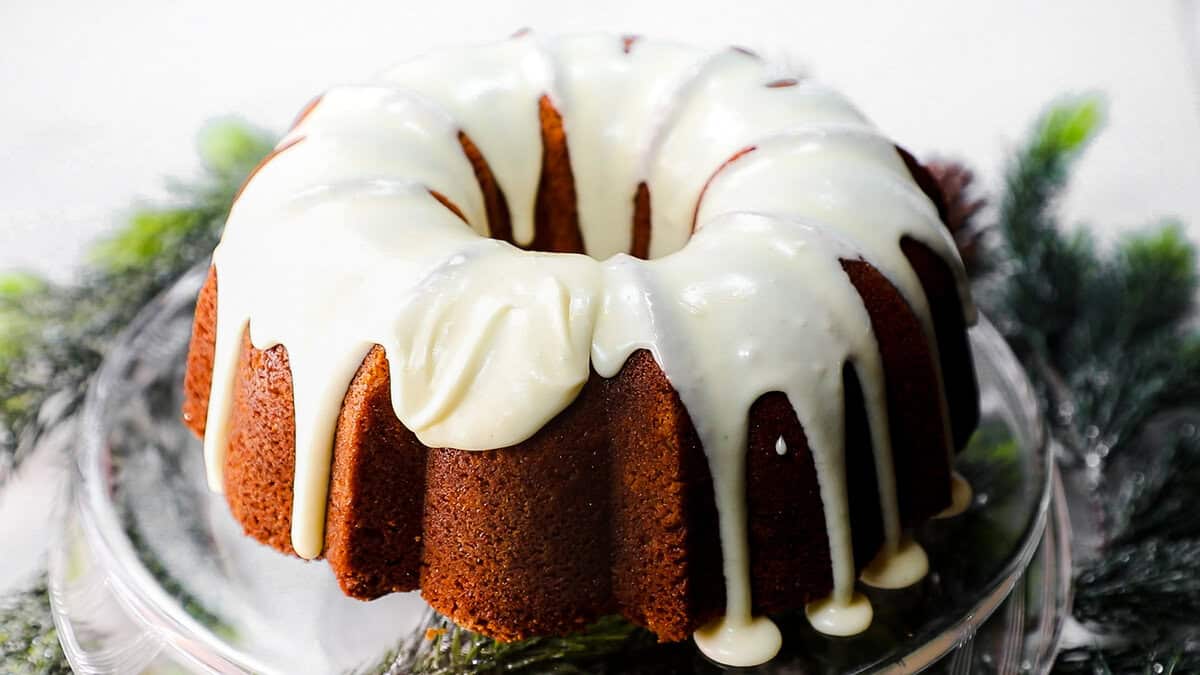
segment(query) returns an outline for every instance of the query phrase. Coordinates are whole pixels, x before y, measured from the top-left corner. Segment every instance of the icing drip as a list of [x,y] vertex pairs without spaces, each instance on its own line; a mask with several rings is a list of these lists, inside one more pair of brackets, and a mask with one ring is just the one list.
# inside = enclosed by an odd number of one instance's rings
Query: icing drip
[[[742,207],[768,213],[801,215],[819,222],[824,229],[849,239],[892,282],[921,319],[928,339],[936,345],[927,299],[919,281],[898,245],[904,236],[913,237],[947,259],[953,259],[956,248],[929,201],[912,180],[891,142],[867,127],[837,123],[794,127],[756,142],[756,150],[725,166],[709,184],[698,210],[698,222],[705,223],[715,214]],[[867,406],[884,526],[885,550],[894,552],[900,547],[901,529],[893,466],[884,380],[876,365],[855,361]]]
[[[745,453],[749,408],[763,393],[784,391],[806,433],[818,475],[833,568],[836,602],[850,602],[855,575],[845,480],[843,388],[840,363],[850,360],[876,381],[882,376],[876,343],[863,306],[838,260],[857,257],[858,252],[821,229],[796,220],[734,212],[710,221],[676,254],[647,262],[619,255],[606,264],[608,294],[598,316],[592,362],[601,376],[614,376],[631,352],[642,347],[650,350],[688,409],[709,462],[714,484],[726,583],[727,607],[721,630],[732,635],[752,628],[745,484]],[[749,309],[772,301],[784,288],[795,311],[784,317]],[[805,340],[789,339],[801,331]]]
[[775,450],[778,455],[783,456],[787,454],[788,450],[787,444],[782,435],[778,437],[778,438],[775,444]]
[[760,616],[743,623],[735,623],[726,618],[713,621],[697,630],[694,635],[694,639],[700,651],[717,663],[735,667],[751,667],[767,662],[777,654],[782,644],[782,636],[777,626],[768,619]]
[[859,579],[869,586],[885,589],[901,589],[915,584],[925,577],[929,568],[927,555],[921,546],[910,537],[904,537],[895,548],[886,545],[862,572]]
[[[205,447],[210,486],[220,490],[238,355],[245,330],[256,349],[285,344],[292,365],[296,427],[293,547],[308,558],[321,554],[332,442],[343,395],[363,358],[376,343],[387,352],[395,414],[425,445],[483,451],[525,441],[576,398],[591,370],[612,378],[636,349],[648,349],[690,413],[712,474],[727,596],[726,615],[695,633],[698,646],[712,659],[740,667],[765,662],[779,649],[780,635],[768,618],[752,616],[745,477],[749,409],[764,393],[784,392],[805,431],[818,479],[834,581],[831,596],[806,608],[816,629],[836,636],[857,633],[871,623],[871,604],[857,592],[846,481],[843,364],[851,364],[861,385],[873,448],[885,545],[863,577],[888,587],[915,582],[923,573],[924,553],[900,529],[882,362],[869,315],[839,261],[866,259],[900,290],[935,345],[927,301],[899,243],[910,236],[952,263],[968,315],[973,316],[954,245],[892,146],[841,96],[808,80],[780,85],[759,58],[732,49],[712,55],[690,48],[608,35],[544,40],[524,34],[496,45],[440,52],[387,70],[374,85],[332,89],[298,124],[237,200],[213,260],[220,278],[214,373]],[[582,234],[589,256],[530,252],[479,235],[490,232],[483,197],[461,138],[465,133],[487,162],[509,205],[515,242],[534,241],[534,209],[542,157],[539,101],[545,96],[563,116]],[[635,196],[652,199],[650,261],[630,257]],[[788,453],[780,436],[775,452]]]
[[956,516],[965,512],[970,506],[973,501],[973,491],[968,481],[960,474],[954,470],[951,477],[952,479],[951,488],[952,502],[948,508],[934,517],[941,518],[947,518]]
[[864,631],[869,627],[873,619],[873,608],[865,596],[856,592],[847,600],[841,602],[833,598],[828,598],[809,603],[804,610],[811,625],[818,631],[827,635],[842,637],[855,635]]

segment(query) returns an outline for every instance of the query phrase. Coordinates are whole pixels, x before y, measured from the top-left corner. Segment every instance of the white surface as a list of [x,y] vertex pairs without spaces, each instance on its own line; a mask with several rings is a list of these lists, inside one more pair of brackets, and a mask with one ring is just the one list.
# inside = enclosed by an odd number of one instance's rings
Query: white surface
[[1108,227],[1138,224],[1155,215],[1178,214],[1200,233],[1200,121],[1195,73],[1188,65],[1182,34],[1187,5],[1172,2],[1016,1],[1001,3],[847,1],[820,5],[789,0],[748,3],[645,2],[633,0],[582,3],[521,0],[499,3],[359,2],[351,12],[332,2],[278,4],[234,1],[87,3],[25,0],[0,5],[0,267],[25,266],[66,271],[85,241],[114,221],[134,197],[161,198],[164,176],[186,176],[197,170],[192,141],[198,127],[215,116],[238,114],[269,128],[282,130],[304,102],[332,83],[360,80],[387,64],[434,45],[497,38],[527,25],[546,32],[593,30],[637,32],[701,43],[739,43],[802,66],[845,90],[884,130],[921,155],[939,151],[969,158],[990,182],[998,178],[1001,160],[1046,101],[1065,91],[1100,90],[1111,96],[1111,124],[1080,170],[1066,207],[1070,216]]

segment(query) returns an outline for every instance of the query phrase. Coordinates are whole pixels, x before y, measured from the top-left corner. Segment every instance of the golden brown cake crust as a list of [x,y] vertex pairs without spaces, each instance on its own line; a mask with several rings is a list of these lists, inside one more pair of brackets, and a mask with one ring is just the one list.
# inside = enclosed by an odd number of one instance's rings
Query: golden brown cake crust
[[[364,359],[345,396],[334,443],[324,553],[345,593],[361,599],[418,588],[434,608],[464,626],[504,640],[571,632],[607,613],[618,612],[667,640],[681,640],[723,609],[724,586],[711,475],[689,414],[650,353],[638,350],[611,380],[593,374],[576,400],[529,440],[512,447],[482,452],[424,447],[392,411],[386,354],[376,345]],[[930,300],[940,352],[933,355],[916,315],[885,277],[864,261],[843,260],[843,268],[862,298],[879,341],[884,366],[902,521],[918,524],[949,504],[949,458],[945,448],[936,360],[945,375],[956,447],[961,447],[978,419],[973,370],[951,268],[927,248],[907,240],[902,244]],[[816,475],[806,437],[786,396],[774,391],[756,401],[749,414],[747,486],[754,611],[772,613],[796,609],[831,590],[830,554]],[[246,336],[240,353],[224,486],[232,512],[250,536],[289,554],[295,429],[287,349],[255,350]],[[543,125],[543,173],[537,198],[534,247],[544,250],[583,252],[562,118],[545,97],[538,103]],[[871,559],[883,540],[875,467],[861,388],[850,365],[845,366],[847,471],[855,560],[860,569]],[[213,363],[218,278],[213,268],[199,296],[185,379],[184,421],[199,435],[204,434]],[[507,203],[478,148],[462,133],[459,140],[479,179],[493,235],[512,241]],[[642,184],[635,197],[632,254],[649,255],[651,194]],[[790,450],[781,457],[774,448],[781,435]]]
[[663,641],[683,640],[697,626],[718,613],[724,604],[724,586],[712,480],[703,450],[684,405],[649,352],[640,350],[631,355],[620,372],[608,382],[607,433],[611,440],[612,530],[612,586],[615,603],[625,617],[655,632]]
[[428,452],[424,531],[425,551],[421,573],[422,594],[433,607],[462,625],[504,640],[577,631],[612,609],[609,587],[609,446],[603,419],[604,384],[597,375],[574,402],[527,441],[515,447],[479,453],[437,448]]
[[423,549],[422,515],[424,510],[426,449],[396,417],[391,402],[387,359],[382,347],[373,346],[348,388],[338,422],[334,446],[326,522],[324,553],[346,595],[366,600],[392,592],[410,591],[419,588],[419,572]]
[[203,437],[205,432],[215,352],[215,340],[217,291],[216,268],[210,266],[203,286],[198,296],[187,359],[184,382],[184,398],[182,410],[183,422],[198,436]]
[[254,349],[245,333],[238,364],[230,422],[229,447],[224,466],[224,492],[233,514],[250,536],[284,553],[293,553],[291,542],[291,517],[295,463],[295,422],[292,406],[292,378],[287,352],[282,345],[266,350]]

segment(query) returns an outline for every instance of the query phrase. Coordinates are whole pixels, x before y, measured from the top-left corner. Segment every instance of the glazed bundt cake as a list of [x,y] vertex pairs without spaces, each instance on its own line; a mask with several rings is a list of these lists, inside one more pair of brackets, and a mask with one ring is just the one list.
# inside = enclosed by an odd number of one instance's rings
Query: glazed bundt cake
[[927,569],[924,554],[905,532],[965,499],[950,464],[978,421],[978,396],[965,327],[974,319],[962,265],[939,216],[937,187],[917,161],[882,136],[841,95],[808,80],[782,79],[746,50],[704,51],[645,39],[594,36],[547,39],[523,33],[502,43],[436,53],[389,70],[367,85],[333,88],[308,107],[236,199],[199,300],[186,377],[185,420],[203,438],[209,478],[249,535],[283,552],[328,561],[346,594],[363,599],[417,588],[434,608],[466,627],[505,640],[573,631],[615,612],[673,642],[690,635],[711,658],[734,665],[760,664],[776,652],[781,637],[767,615],[805,607],[816,629],[840,636],[866,629],[872,610],[855,581],[894,588],[917,582]]

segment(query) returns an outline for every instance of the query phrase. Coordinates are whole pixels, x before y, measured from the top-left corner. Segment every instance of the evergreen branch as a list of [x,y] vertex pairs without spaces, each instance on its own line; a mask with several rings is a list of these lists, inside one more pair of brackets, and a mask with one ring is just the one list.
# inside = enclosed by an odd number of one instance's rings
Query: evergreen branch
[[[1095,245],[1084,233],[1069,238],[1060,236],[1055,209],[1058,198],[1066,187],[1070,168],[1099,129],[1103,116],[1102,102],[1095,95],[1066,99],[1054,106],[1037,121],[1030,139],[1016,155],[1006,174],[1004,195],[1000,202],[998,229],[1002,243],[997,254],[1005,264],[1007,275],[998,307],[1008,318],[1000,324],[1045,357],[1053,350],[1057,339],[1069,326],[1078,298],[1080,285],[1090,277]],[[1048,270],[1054,270],[1056,283],[1046,276]]]
[[1053,212],[1057,198],[1066,186],[1070,168],[1083,150],[1099,131],[1104,117],[1102,100],[1094,94],[1064,99],[1053,105],[1036,122],[1029,141],[1018,154],[1006,178],[1006,191],[1001,202],[999,222],[1007,244],[1017,262],[1033,260],[1046,242],[1044,235],[1047,224],[1054,221]]
[[1200,403],[1200,336],[1187,325],[1198,286],[1195,249],[1183,237],[1177,224],[1167,223],[1156,228],[1126,237],[1112,257],[1093,259],[1094,275],[1082,285],[1075,321],[1062,338],[1062,348],[1053,356],[1057,367],[1068,374],[1076,399],[1078,417],[1099,432],[1099,441],[1109,448],[1118,449],[1157,411]]
[[1079,648],[1063,651],[1054,671],[1058,675],[1183,675],[1200,671],[1200,654],[1189,649],[1188,639],[1171,643],[1152,645],[1126,645],[1105,650],[1098,648]]
[[1200,539],[1200,522],[1193,512],[1195,495],[1200,494],[1200,442],[1194,418],[1187,418],[1168,434],[1150,433],[1128,458],[1122,458],[1109,470],[1125,477],[1115,489],[1115,495],[1106,502],[1110,546],[1118,548],[1134,544],[1139,541],[1191,539]]
[[499,642],[459,627],[440,615],[426,631],[426,643],[420,646],[409,670],[414,675],[431,675],[513,673],[583,673],[583,667],[608,655],[654,644],[655,640],[653,635],[618,616],[604,617],[579,634],[565,637],[540,637],[509,643]]
[[1102,253],[1085,229],[1064,235],[1056,219],[1055,202],[1066,186],[1070,168],[1095,133],[1103,116],[1098,98],[1082,97],[1061,102],[1040,119],[1028,143],[1011,163],[999,216],[1000,254],[1006,269],[990,309],[998,315],[1002,329],[1029,367],[1051,410],[1070,412],[1056,420],[1069,450],[1079,455],[1095,452],[1102,457],[1123,446],[1159,410],[1200,402],[1200,337],[1186,326],[1198,285],[1195,248],[1185,239],[1178,223],[1168,221],[1146,231],[1125,237],[1112,254]]
[[1118,633],[1125,639],[1140,637],[1158,639],[1178,626],[1191,626],[1200,614],[1200,539],[1169,541],[1152,538],[1139,543],[1112,548],[1104,557],[1081,569],[1076,577],[1075,617],[1081,621],[1100,626],[1104,632]]
[[63,654],[53,621],[46,587],[43,583],[27,590],[0,598],[0,669],[11,675],[69,675],[72,671]]
[[[271,147],[266,134],[229,122],[209,127],[200,137],[200,155],[206,169],[205,178],[193,186],[176,186],[174,191],[181,205],[169,208],[145,208],[134,213],[126,226],[95,247],[76,285],[55,285],[28,273],[0,274],[0,484],[10,468],[33,449],[44,432],[77,412],[87,383],[113,337],[128,324],[143,306],[193,265],[208,256],[217,239],[235,193],[247,173]],[[44,585],[6,600],[0,607],[0,671],[7,673],[70,673],[70,669],[59,646]],[[221,627],[182,591],[167,584],[167,590],[178,597],[199,620],[220,631]],[[154,570],[154,560],[142,546],[143,561]]]
[[139,209],[124,228],[94,248],[76,284],[56,285],[24,273],[0,275],[0,478],[34,446],[37,438],[50,426],[76,412],[86,384],[111,340],[144,305],[198,260],[205,258],[214,246],[235,193],[246,174],[271,147],[266,134],[229,122],[209,127],[200,137],[200,154],[207,176],[195,186],[175,189],[180,207]]
[[[1102,469],[1094,489],[1115,491],[1115,499],[1094,498],[1107,514],[1108,536],[1102,555],[1076,574],[1076,618],[1119,640],[1095,648],[1063,654],[1056,672],[1164,672],[1164,667],[1192,671],[1198,659],[1190,631],[1200,611],[1200,530],[1188,510],[1200,485],[1200,454],[1194,424],[1182,424],[1169,438],[1151,431],[1171,411],[1200,411],[1200,336],[1190,324],[1198,286],[1196,252],[1177,223],[1169,221],[1121,240],[1112,252],[1102,251],[1085,230],[1064,234],[1057,220],[1055,202],[1068,183],[1069,169],[1095,133],[1102,115],[1096,98],[1068,99],[1042,116],[1031,138],[1011,163],[999,214],[1000,244],[992,253],[1000,259],[983,300],[1027,368],[1052,415],[1053,432],[1072,454]],[[1162,654],[1173,654],[1165,661],[1155,659]]]
[[1192,313],[1198,281],[1197,254],[1194,246],[1186,238],[1181,223],[1168,219],[1151,231],[1127,236],[1118,251],[1116,265],[1118,276],[1122,281],[1120,310],[1130,311],[1131,315],[1125,318],[1124,336],[1130,341],[1139,341],[1161,330],[1172,330]]

